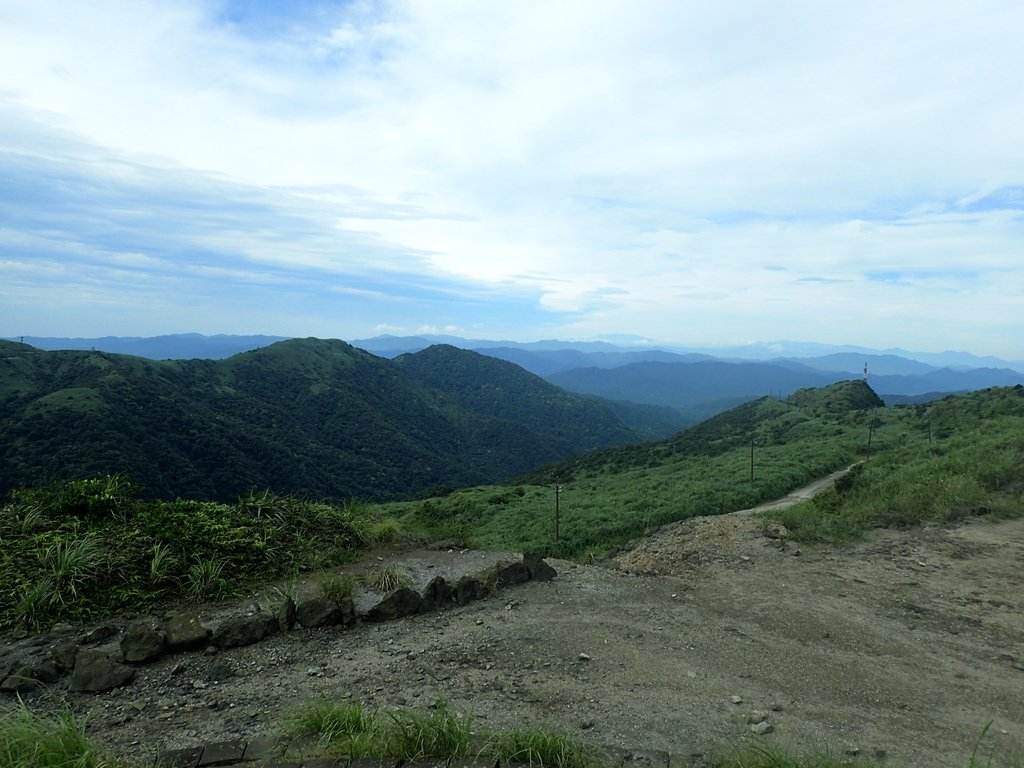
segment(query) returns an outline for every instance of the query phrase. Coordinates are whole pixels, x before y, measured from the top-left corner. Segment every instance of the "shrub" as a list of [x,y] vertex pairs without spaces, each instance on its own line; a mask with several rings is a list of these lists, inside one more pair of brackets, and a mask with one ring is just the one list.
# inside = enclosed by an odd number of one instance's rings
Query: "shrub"
[[322,576],[319,582],[319,588],[322,596],[327,599],[337,602],[352,597],[355,585],[353,578],[345,574],[330,573]]
[[387,592],[403,587],[411,587],[413,582],[411,576],[403,571],[395,564],[373,568],[364,578],[364,583],[369,587],[376,590]]

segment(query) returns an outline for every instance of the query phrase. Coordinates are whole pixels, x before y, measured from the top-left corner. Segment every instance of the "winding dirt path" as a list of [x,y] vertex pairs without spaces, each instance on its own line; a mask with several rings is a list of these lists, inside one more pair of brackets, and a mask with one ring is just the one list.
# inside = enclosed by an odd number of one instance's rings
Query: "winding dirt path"
[[[978,754],[1004,756],[1024,745],[1024,520],[993,522],[978,519],[956,527],[877,531],[852,548],[783,546],[762,536],[758,519],[743,513],[666,525],[617,558],[614,568],[556,562],[557,579],[507,590],[496,598],[413,619],[345,631],[296,631],[244,649],[169,657],[141,668],[133,685],[101,696],[51,690],[27,698],[28,706],[51,709],[64,700],[89,719],[93,735],[124,753],[141,756],[153,750],[273,732],[298,702],[322,696],[382,705],[426,708],[442,696],[458,711],[471,712],[477,727],[493,729],[550,723],[594,744],[669,751],[678,765],[698,765],[711,750],[742,740],[757,740],[801,750],[830,749],[909,768],[962,768],[986,722],[992,724]],[[424,570],[440,569],[448,554],[441,552],[424,559]],[[798,499],[835,481],[833,476],[786,497]],[[750,721],[764,718],[772,732],[755,736]],[[457,553],[475,562],[484,553]]]

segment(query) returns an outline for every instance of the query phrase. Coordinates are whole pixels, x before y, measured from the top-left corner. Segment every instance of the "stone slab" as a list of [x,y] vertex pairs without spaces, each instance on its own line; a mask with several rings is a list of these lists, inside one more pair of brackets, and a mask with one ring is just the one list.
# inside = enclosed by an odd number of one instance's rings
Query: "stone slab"
[[241,762],[247,746],[245,740],[234,740],[206,744],[198,764],[198,768],[205,768],[209,766],[224,766]]
[[200,759],[204,748],[201,746],[188,748],[171,750],[164,752],[158,756],[157,761],[158,768],[197,768]]

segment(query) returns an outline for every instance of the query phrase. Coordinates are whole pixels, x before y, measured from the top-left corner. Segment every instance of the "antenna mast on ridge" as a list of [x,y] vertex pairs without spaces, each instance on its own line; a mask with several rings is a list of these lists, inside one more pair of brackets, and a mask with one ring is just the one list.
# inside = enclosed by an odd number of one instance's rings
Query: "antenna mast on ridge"
[[864,365],[863,375],[863,379],[866,383],[868,379],[868,366],[866,361]]

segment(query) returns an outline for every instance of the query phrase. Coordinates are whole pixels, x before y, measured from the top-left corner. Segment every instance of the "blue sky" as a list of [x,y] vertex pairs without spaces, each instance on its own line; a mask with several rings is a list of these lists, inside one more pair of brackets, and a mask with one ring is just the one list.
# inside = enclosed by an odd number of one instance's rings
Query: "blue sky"
[[103,0],[88,3],[0,1],[0,335],[150,335],[190,331],[360,338],[385,333],[444,332],[477,338],[584,339],[631,333],[661,342],[706,346],[784,339],[932,351],[955,349],[1024,360],[1024,5],[1017,2],[682,2],[649,0],[489,3],[455,0],[411,2],[219,2]]

